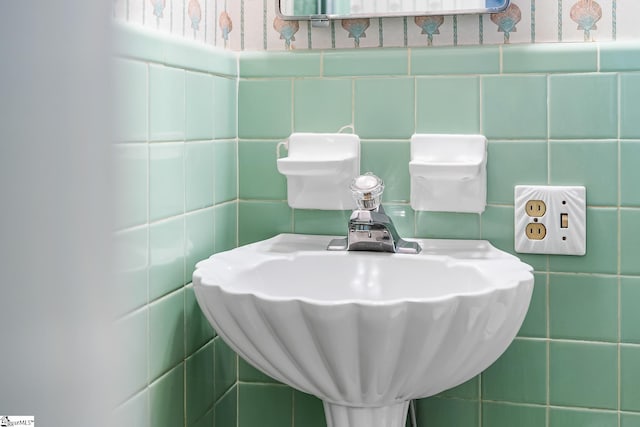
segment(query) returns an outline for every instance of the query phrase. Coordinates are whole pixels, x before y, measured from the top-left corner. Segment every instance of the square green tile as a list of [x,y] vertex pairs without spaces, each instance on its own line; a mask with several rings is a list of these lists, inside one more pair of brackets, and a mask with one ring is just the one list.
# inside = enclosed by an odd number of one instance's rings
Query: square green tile
[[293,390],[287,386],[277,385],[247,384],[240,383],[239,386],[239,408],[250,408],[250,410],[239,410],[238,427],[283,427],[292,425],[292,396]]
[[[618,263],[618,235],[616,231],[618,227],[618,213],[616,208],[591,208],[587,207],[587,243],[586,256],[563,256],[553,255],[549,256],[549,267],[551,272],[572,272],[595,273],[613,274],[617,273]],[[587,190],[587,198],[589,198],[589,190]]]
[[340,128],[353,122],[352,113],[353,83],[351,79],[303,79],[294,81],[294,132],[337,132]]
[[541,341],[515,339],[503,355],[482,374],[482,399],[524,403],[532,403],[545,404],[547,399],[547,386],[546,382],[547,364],[547,342]]
[[614,412],[595,411],[593,410],[589,411],[583,410],[556,408],[551,408],[549,416],[549,427],[618,427],[618,415]]
[[368,78],[356,79],[355,86],[355,108],[354,115],[355,133],[364,139],[409,139],[415,130],[414,97],[414,79],[398,77],[399,78]]
[[498,142],[490,141],[488,145],[487,166],[487,203],[504,204],[514,204],[514,186],[519,185],[547,185],[547,155],[548,147],[546,141],[522,141]]
[[408,166],[410,159],[410,145],[408,141],[363,141],[361,144],[361,170],[363,173],[372,172],[383,180],[384,184],[383,202],[387,203],[402,202],[409,202],[410,183],[409,170]]
[[616,277],[585,275],[567,275],[551,274],[549,283],[550,337],[553,338],[616,342],[618,338],[618,281]]
[[550,141],[549,153],[550,159],[550,166],[549,181],[551,185],[584,185],[587,190],[587,202],[589,206],[617,206],[618,194],[618,141],[593,141],[589,142],[577,141]]
[[148,176],[149,148],[147,144],[116,144],[112,146],[114,153],[115,197],[116,206],[115,211],[115,229],[121,229],[146,223],[148,212]]
[[152,382],[161,375],[177,365],[185,358],[184,312],[184,290],[179,290],[149,305],[149,377]]
[[125,314],[147,304],[147,282],[149,262],[148,247],[148,230],[146,226],[114,233],[113,241],[114,255],[114,274],[115,280],[114,301],[117,314]]
[[185,282],[190,282],[196,263],[213,255],[215,242],[214,235],[214,208],[209,208],[193,212],[185,216],[186,225],[185,242],[185,270],[186,278]]
[[540,43],[538,44],[518,44],[502,46],[503,73],[547,73],[570,72],[597,72],[597,46],[592,43]]
[[292,133],[292,80],[240,80],[238,100],[238,137],[249,139],[261,139],[286,138]]
[[421,77],[416,79],[416,133],[434,133],[477,134],[480,130],[480,85],[478,77]]
[[411,238],[415,236],[415,213],[408,204],[396,204],[388,203],[383,206],[386,213],[391,219],[396,227],[397,230],[401,237]]
[[365,76],[382,75],[386,76],[403,75],[408,75],[408,51],[405,49],[387,49],[381,49],[331,50],[323,52],[323,76]]
[[149,140],[154,141],[176,141],[183,140],[185,136],[185,74],[184,70],[156,65],[149,65],[149,72]]
[[287,184],[286,177],[280,173],[277,168],[277,146],[279,142],[261,141],[244,141],[240,140],[238,144],[238,155],[241,160],[239,163],[239,198],[244,199],[275,200],[283,200],[287,198]]
[[187,427],[212,427],[214,424],[215,411],[212,407],[210,410],[205,413],[205,415],[200,418],[192,423],[187,423]]
[[637,167],[640,163],[640,141],[620,141],[620,188],[621,198],[620,202],[622,206],[636,207],[640,207],[640,190],[637,185],[640,181],[640,168]]
[[620,375],[621,387],[620,406],[621,410],[640,412],[640,346],[622,345],[620,348]]
[[480,239],[480,215],[468,213],[433,212],[419,211],[416,214],[416,235],[422,238],[440,238],[463,239]]
[[189,143],[185,144],[185,206],[187,211],[212,206],[214,202],[214,142],[200,142],[198,143]]
[[317,397],[294,390],[294,407],[293,412],[294,414],[293,427],[326,427],[327,425],[325,418],[324,409],[322,401]]
[[534,286],[532,295],[527,314],[519,331],[517,336],[524,337],[530,337],[543,338],[547,336],[547,296],[548,292],[547,273],[534,273]]
[[214,338],[214,384],[215,400],[217,401],[236,383],[237,375],[237,356],[233,350],[219,337]]
[[149,420],[149,393],[147,389],[145,389],[116,408],[113,413],[113,418],[120,420],[122,427],[150,427]]
[[151,221],[153,221],[175,215],[184,213],[185,184],[184,177],[184,143],[164,143],[160,144],[151,144],[150,149],[149,182],[149,216]]
[[296,209],[294,212],[294,233],[303,234],[338,235],[346,235],[351,211],[326,210]]
[[534,139],[547,137],[547,80],[545,76],[488,76],[481,79],[482,91],[481,107],[482,111],[482,133],[489,138],[514,139]]
[[416,410],[418,427],[442,427],[461,426],[478,427],[480,422],[479,415],[480,412],[479,407],[480,403],[478,401],[432,397],[431,398],[416,400]]
[[[285,202],[240,202],[238,207],[239,211],[238,220],[239,245],[243,245],[272,237],[281,233],[291,233],[293,229],[292,210]],[[255,218],[262,218],[256,222]]]
[[149,401],[150,421],[151,426],[156,427],[174,427],[184,425],[185,410],[184,405],[184,367],[181,362],[179,365],[150,385],[149,391],[150,397]]
[[637,117],[640,117],[640,106],[638,102],[640,98],[640,73],[635,73],[631,74],[620,74],[620,138],[640,138],[640,122]]
[[[232,52],[219,49],[213,49],[206,44],[195,42],[188,39],[191,37],[175,37],[171,35],[159,33],[156,38],[162,37],[162,42],[164,53],[164,62],[169,65],[216,74],[235,76],[237,72],[236,57]],[[175,19],[177,11],[175,7],[172,12],[174,17],[173,31],[176,32]],[[164,11],[168,13],[168,8]]]
[[621,274],[630,275],[640,275],[640,247],[638,244],[638,238],[640,235],[640,209],[622,209],[620,213],[620,266]]
[[500,71],[500,55],[499,46],[467,47],[456,47],[420,48],[411,49],[411,69],[410,71],[412,75],[434,75],[439,74],[443,75],[460,74],[498,74]]
[[479,399],[480,383],[480,375],[478,375],[459,385],[444,391],[439,394],[440,397],[445,397],[465,399]]
[[621,326],[621,342],[634,343],[640,344],[640,310],[638,310],[638,301],[640,301],[640,277],[624,277],[620,279],[621,281],[621,304],[620,308]]
[[214,124],[213,126],[215,139],[224,139],[235,138],[237,135],[237,83],[236,79],[214,76],[213,114]]
[[152,301],[184,285],[185,283],[185,271],[184,267],[185,259],[185,232],[184,217],[177,217],[172,219],[155,223],[149,227],[150,258],[149,277],[149,300]]
[[550,138],[556,138],[595,139],[616,138],[618,133],[617,76],[610,74],[590,74],[580,75],[572,74],[570,75],[554,75],[549,78],[550,90],[549,106],[550,112]]
[[640,414],[624,413],[622,413],[620,417],[620,427],[640,427]]
[[230,390],[216,402],[215,409],[215,426],[222,427],[233,427],[237,426],[237,415],[238,411],[237,398],[238,397],[237,386],[235,386]]
[[209,140],[213,139],[214,133],[214,83],[213,76],[207,74],[197,73],[186,71],[186,104],[185,108],[186,120],[186,140]]
[[238,165],[237,145],[235,141],[216,141],[214,145],[214,203],[217,204],[236,199],[238,195],[237,175]]
[[236,202],[230,202],[214,207],[214,252],[216,253],[232,249],[237,246],[237,218],[238,206]]
[[307,77],[320,76],[321,70],[321,52],[308,50],[306,51],[286,51],[282,52],[274,51],[264,52],[244,51],[239,56],[239,70],[241,78],[258,77]]
[[186,419],[187,425],[191,425],[204,416],[207,411],[214,406],[214,349],[213,342],[211,342],[186,359]]
[[616,344],[608,344],[573,342],[559,342],[551,341],[550,346],[550,404],[561,406],[574,406],[594,408],[616,409],[618,402],[618,353]]
[[640,70],[640,45],[635,41],[631,41],[629,42],[618,42],[602,43],[600,47],[600,71],[636,71]]
[[125,59],[114,59],[113,66],[113,78],[115,82],[114,107],[114,138],[118,141],[141,141],[146,142],[148,137],[148,67],[146,63]]
[[482,425],[492,427],[546,427],[546,408],[538,406],[526,406],[489,402],[483,402],[482,409]]
[[239,381],[245,382],[260,383],[278,383],[278,381],[272,378],[256,368],[250,364],[241,357],[238,357],[238,377]]
[[186,354],[192,354],[215,336],[215,333],[211,325],[204,315],[197,302],[192,285],[185,288],[185,318],[186,350]]
[[126,349],[127,350],[115,353],[114,362],[113,366],[117,369],[118,374],[117,391],[119,397],[131,396],[145,388],[148,382],[147,374],[148,370],[148,347],[147,343],[148,329],[148,311],[145,307],[115,321],[113,327],[113,343],[116,348]]

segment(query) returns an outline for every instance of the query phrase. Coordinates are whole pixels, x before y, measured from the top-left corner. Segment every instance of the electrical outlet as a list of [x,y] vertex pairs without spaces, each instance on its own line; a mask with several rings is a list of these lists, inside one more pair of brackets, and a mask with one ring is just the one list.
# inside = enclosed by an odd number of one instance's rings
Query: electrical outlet
[[586,189],[582,186],[530,186],[520,185],[515,187],[515,251],[522,253],[573,255],[584,255],[586,251]]

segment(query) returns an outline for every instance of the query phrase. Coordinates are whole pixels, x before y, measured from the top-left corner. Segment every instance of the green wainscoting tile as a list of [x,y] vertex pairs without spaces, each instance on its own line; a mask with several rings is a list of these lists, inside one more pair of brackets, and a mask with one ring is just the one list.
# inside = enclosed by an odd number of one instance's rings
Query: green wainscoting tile
[[547,364],[547,345],[546,341],[515,339],[503,355],[482,374],[482,399],[526,403],[534,403],[545,404],[547,399],[547,386],[546,382]]
[[630,275],[640,275],[640,247],[638,244],[638,239],[640,235],[640,209],[622,209],[620,213],[620,268],[621,274]]
[[[616,231],[618,227],[618,213],[616,208],[587,208],[587,251],[585,256],[563,256],[553,255],[549,256],[549,267],[552,272],[573,272],[613,274],[617,273],[618,263],[618,235]],[[587,189],[587,200],[589,196]]]
[[626,206],[640,207],[640,190],[637,185],[640,181],[640,168],[637,167],[640,163],[640,141],[620,141],[620,190],[621,196],[620,205]]
[[149,140],[154,141],[174,141],[183,140],[185,136],[185,70],[155,65],[149,65],[149,114],[150,118],[149,125]]
[[241,160],[239,163],[239,198],[244,199],[273,200],[283,200],[287,198],[287,187],[286,177],[277,171],[277,147],[278,141],[245,141],[241,140],[238,144],[238,155]]
[[214,347],[213,342],[211,342],[186,359],[186,417],[187,425],[192,425],[204,415],[214,404]]
[[214,208],[208,208],[190,213],[185,216],[186,228],[185,255],[185,273],[186,277],[185,282],[190,282],[196,263],[211,256],[214,252],[214,243],[215,245],[214,230],[215,225],[214,218]]
[[214,338],[214,384],[215,400],[217,401],[235,384],[237,376],[237,356],[233,350],[219,337]]
[[480,379],[480,375],[479,375],[457,386],[450,389],[446,390],[439,394],[440,397],[445,397],[467,399],[478,399],[479,397],[480,385],[479,387]]
[[[164,60],[166,64],[174,66],[217,74],[226,75],[235,77],[237,72],[236,57],[233,52],[215,48],[202,43],[196,43],[183,37],[175,37],[172,35],[160,33],[158,37],[164,39],[162,44],[164,49]],[[175,20],[176,9],[174,9],[173,14]]]
[[532,185],[547,185],[547,157],[548,147],[546,141],[526,141],[498,142],[490,141],[488,145],[487,166],[487,203],[504,204],[514,204],[514,187],[521,184]]
[[148,228],[144,226],[118,232],[113,234],[115,290],[114,302],[117,314],[125,314],[138,308],[147,303],[147,282],[149,262],[148,247]]
[[215,139],[222,139],[235,138],[237,135],[237,84],[236,79],[214,76],[214,104],[213,108],[214,126],[214,135]]
[[621,342],[634,343],[640,344],[640,311],[638,308],[638,301],[640,301],[640,277],[624,277],[620,279],[621,281],[621,305],[620,309],[621,325]]
[[352,114],[353,84],[352,79],[303,79],[294,81],[294,132],[319,132],[323,133],[337,132],[340,128],[353,122]]
[[117,320],[114,324],[113,331],[113,344],[115,344],[115,348],[127,350],[115,353],[114,366],[118,371],[117,395],[122,397],[127,396],[131,396],[135,393],[143,389],[147,386],[148,358],[148,348],[147,344],[148,328],[148,311],[145,307],[126,316]]
[[237,426],[237,415],[238,411],[237,398],[238,397],[237,386],[235,386],[230,390],[221,398],[216,402],[215,409],[215,426],[222,427],[233,427]]
[[238,160],[237,155],[237,145],[235,141],[216,141],[214,144],[214,197],[214,203],[217,204],[238,198],[237,181]]
[[241,78],[258,77],[307,77],[320,76],[321,70],[321,53],[317,51],[254,52],[246,51],[239,56],[239,69]]
[[185,356],[185,338],[184,329],[185,325],[184,306],[184,290],[179,290],[149,305],[149,379],[153,381],[183,360]]
[[197,143],[185,143],[185,205],[186,211],[212,206],[214,202],[214,142],[199,142]]
[[184,365],[181,363],[149,386],[150,399],[149,406],[151,427],[174,427],[184,425],[185,412],[184,405]]
[[238,207],[239,211],[238,220],[239,240],[239,244],[243,245],[272,237],[281,233],[289,233],[293,231],[292,210],[285,202],[240,202]]
[[434,75],[439,74],[443,75],[456,74],[496,74],[500,72],[500,55],[499,46],[488,46],[480,48],[476,47],[459,47],[419,48],[411,49],[411,75]]
[[517,336],[524,337],[530,337],[543,338],[547,336],[547,304],[548,286],[547,273],[534,273],[534,279],[535,279],[533,292],[527,314]]
[[146,63],[125,59],[113,59],[113,71],[115,84],[114,103],[115,108],[113,110],[115,123],[114,128],[114,137],[116,141],[137,141],[146,142],[148,138],[148,67]]
[[598,139],[609,138],[616,138],[618,133],[617,76],[610,74],[594,74],[578,75],[573,74],[569,75],[554,75],[549,78],[550,90],[549,106],[550,112],[550,138]]
[[640,414],[622,413],[620,417],[620,427],[640,427]]
[[122,427],[150,427],[149,412],[149,394],[148,389],[145,389],[116,408],[113,413],[113,419],[117,419]]
[[480,218],[479,214],[467,213],[435,212],[418,211],[416,214],[416,235],[423,238],[441,238],[464,239],[480,239]]
[[294,414],[293,427],[327,427],[322,401],[317,397],[294,390],[294,407],[293,412]]
[[416,79],[416,133],[434,133],[477,134],[480,130],[480,85],[478,77],[425,77]]
[[385,212],[392,220],[400,236],[408,238],[415,237],[415,213],[408,204],[394,204],[388,203],[384,205]]
[[147,223],[148,198],[148,172],[149,150],[148,144],[112,144],[114,155],[114,168],[116,201],[115,214],[115,229],[121,229]]
[[111,23],[113,30],[113,42],[114,54],[156,62],[162,62],[164,59],[162,43],[158,43],[157,33],[152,33],[140,26],[127,24],[114,19]]
[[256,139],[288,138],[292,131],[292,80],[240,80],[238,100],[238,134],[239,138]]
[[383,203],[409,202],[410,181],[408,164],[410,160],[410,145],[408,141],[363,141],[361,144],[361,172],[372,172],[383,180],[384,184]]
[[618,338],[618,281],[616,277],[611,277],[587,275],[569,275],[549,274],[549,298],[550,338],[556,338],[616,342]]
[[214,424],[215,410],[212,408],[204,414],[201,418],[197,420],[192,423],[187,423],[187,427],[212,427]]
[[488,402],[483,402],[482,407],[482,422],[484,426],[493,427],[546,427],[546,408],[539,406],[525,406],[512,404],[508,404]]
[[238,357],[238,377],[239,381],[245,382],[260,383],[278,383],[278,381],[272,378],[256,368],[250,364],[241,357]]
[[549,149],[550,163],[549,179],[551,185],[584,185],[587,190],[587,201],[589,206],[617,206],[618,194],[618,141],[593,141],[589,142],[575,141],[551,141]]
[[186,71],[186,99],[185,97],[186,124],[185,135],[187,140],[209,140],[213,139],[214,133],[214,83],[213,76],[207,74],[197,73]]
[[590,410],[583,410],[556,408],[551,408],[549,415],[549,427],[618,427],[618,415],[614,412],[609,412]]
[[185,262],[185,220],[183,216],[152,224],[149,228],[150,256],[149,279],[149,301],[152,301],[184,285],[185,283],[185,270],[184,266]]
[[600,71],[636,71],[640,70],[640,45],[635,41],[631,42],[626,42],[604,43],[600,44]]
[[251,408],[248,410],[240,410],[238,416],[238,427],[283,427],[292,425],[292,389],[286,386],[279,385],[245,384],[240,383],[239,386],[239,408]]
[[568,43],[564,44],[552,43],[537,44],[503,45],[502,50],[503,73],[547,73],[570,72],[597,72],[597,45],[592,43]]
[[480,422],[479,415],[479,407],[480,403],[477,401],[457,399],[450,399],[435,397],[431,398],[416,400],[416,410],[418,427],[450,427],[455,426],[478,427]]
[[294,233],[301,234],[341,235],[346,235],[351,211],[343,211],[333,210],[329,211],[304,209],[296,209],[293,214],[294,222]]
[[640,346],[622,345],[620,348],[620,377],[621,385],[620,408],[624,410],[640,412]]
[[[560,342],[550,341],[550,405],[575,406],[594,408],[616,409],[618,402],[618,383],[617,378],[618,367],[617,346],[613,344],[587,343],[577,342]],[[564,426],[569,424],[555,424]]]
[[215,336],[215,332],[211,325],[205,317],[197,302],[194,291],[191,285],[185,288],[185,318],[186,350],[186,354],[191,354],[201,347]]
[[184,185],[184,143],[162,143],[162,144],[150,144],[149,187],[149,216],[151,221],[153,221],[175,215],[184,213],[185,183]]
[[235,248],[237,246],[238,236],[237,220],[238,206],[237,202],[229,202],[215,207],[214,210],[214,252],[216,253],[221,252]]
[[355,108],[354,115],[355,133],[364,139],[409,139],[415,130],[414,95],[414,79],[406,77],[396,78],[368,78],[356,79],[355,84],[354,102]]
[[481,79],[482,91],[481,107],[482,111],[482,133],[489,138],[518,139],[534,139],[547,137],[547,80],[545,76],[488,76]]
[[620,79],[620,138],[640,138],[640,122],[637,117],[640,117],[640,105],[637,103],[640,98],[640,73],[635,73],[631,74],[621,74]]
[[339,50],[325,51],[323,54],[323,76],[362,76],[383,75],[387,76],[402,75],[408,75],[408,51],[405,49],[390,49],[373,49]]

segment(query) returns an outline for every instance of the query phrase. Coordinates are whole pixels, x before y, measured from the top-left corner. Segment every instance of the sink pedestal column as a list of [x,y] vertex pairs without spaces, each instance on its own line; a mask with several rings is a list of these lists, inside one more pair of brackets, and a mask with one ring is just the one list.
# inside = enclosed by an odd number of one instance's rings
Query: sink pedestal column
[[382,407],[351,407],[332,404],[323,401],[327,425],[327,427],[404,427],[406,420],[409,405],[408,401]]

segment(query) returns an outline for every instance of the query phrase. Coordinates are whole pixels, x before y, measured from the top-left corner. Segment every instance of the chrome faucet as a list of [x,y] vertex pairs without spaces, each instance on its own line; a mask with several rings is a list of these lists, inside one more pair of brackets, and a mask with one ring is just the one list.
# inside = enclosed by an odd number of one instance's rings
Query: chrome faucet
[[326,250],[344,251],[370,251],[417,254],[422,249],[417,242],[408,242],[400,237],[391,219],[385,212],[381,202],[384,185],[381,179],[370,172],[354,179],[350,187],[358,208],[352,212],[348,225],[348,233],[346,238],[333,239]]

